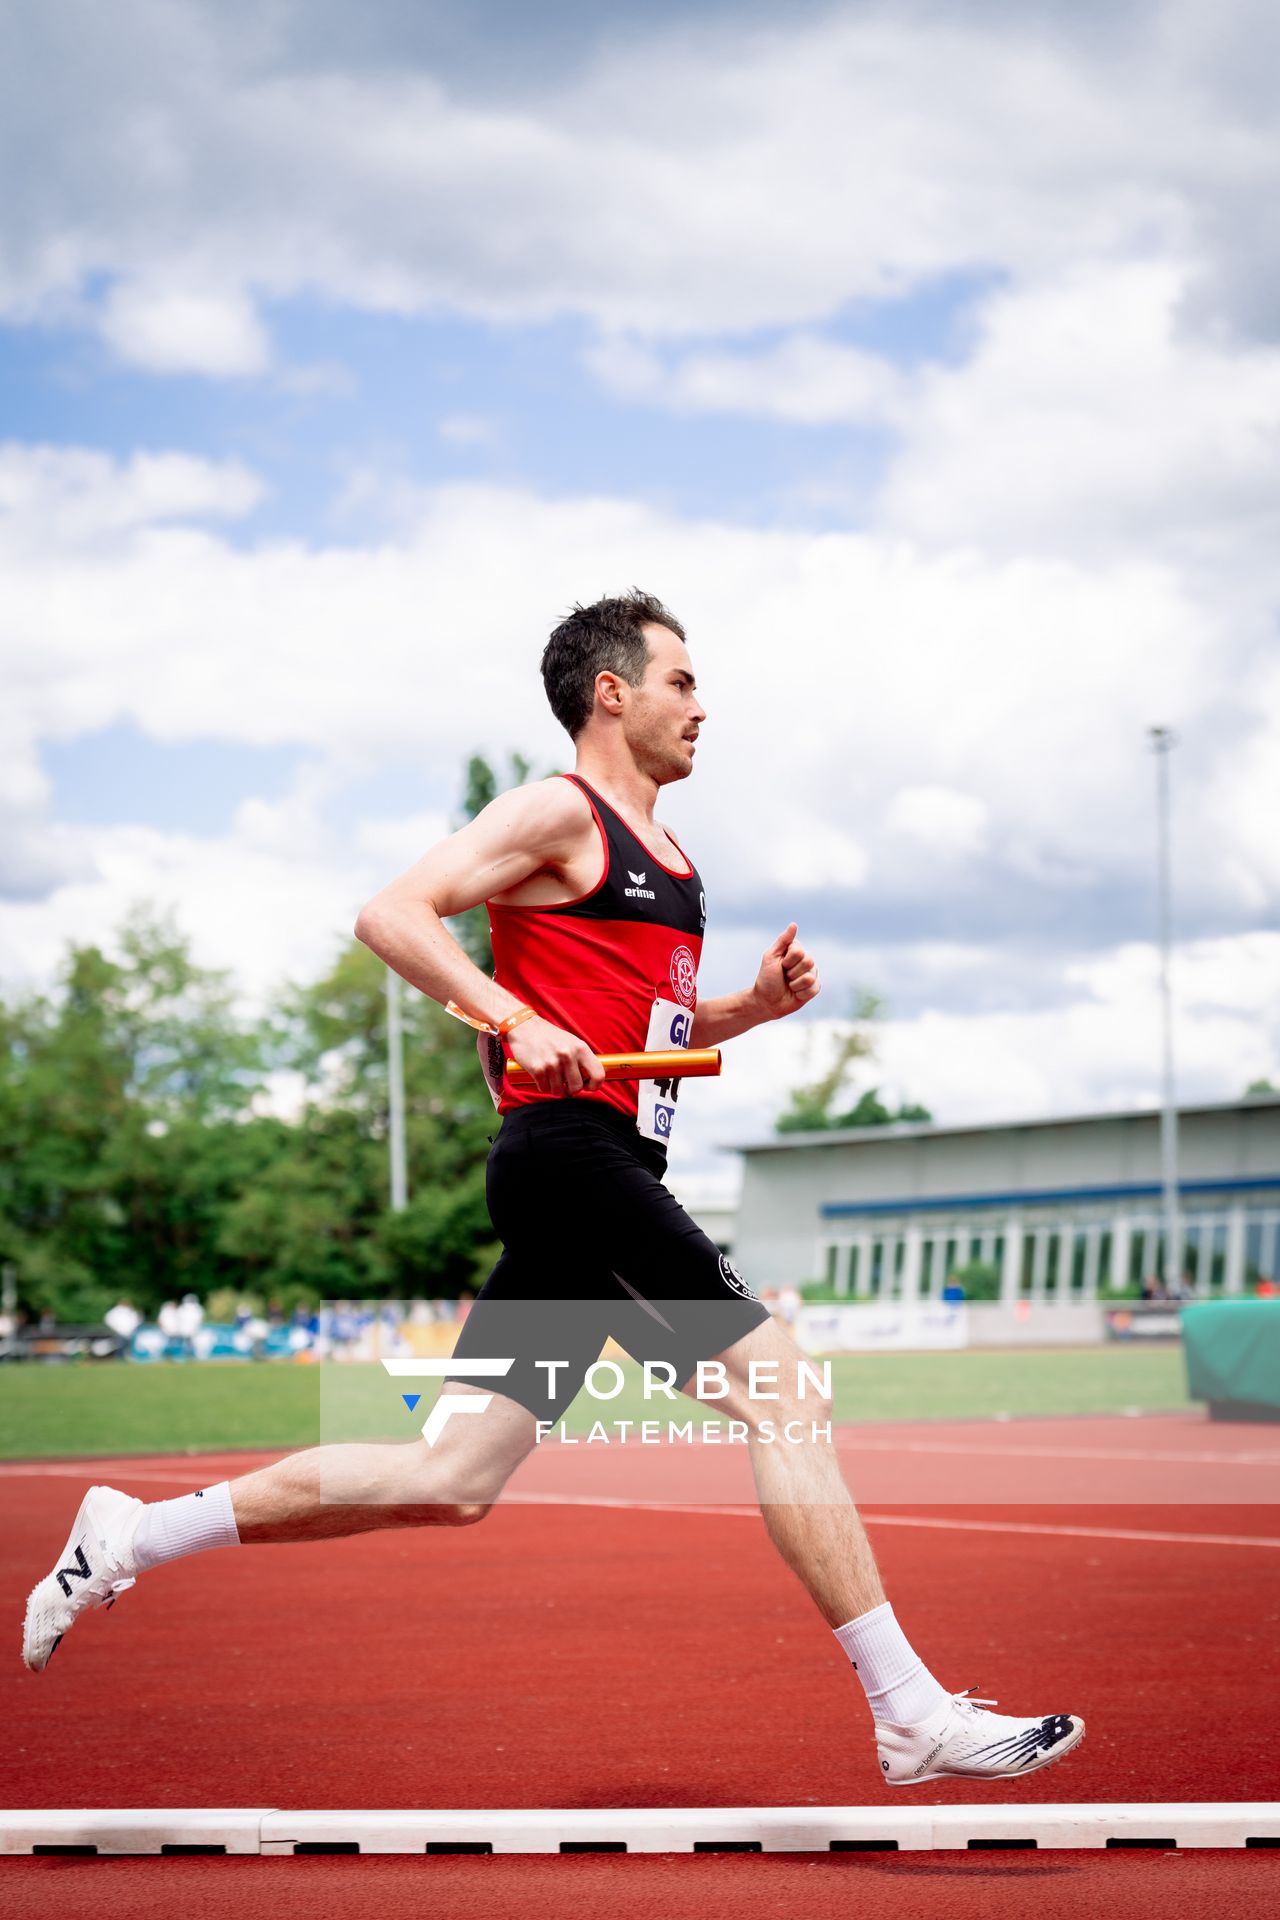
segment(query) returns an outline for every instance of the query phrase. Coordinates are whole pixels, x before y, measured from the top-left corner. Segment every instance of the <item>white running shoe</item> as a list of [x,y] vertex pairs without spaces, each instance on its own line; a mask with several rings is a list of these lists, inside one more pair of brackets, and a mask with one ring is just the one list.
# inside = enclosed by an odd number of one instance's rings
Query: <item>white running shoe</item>
[[137,1571],[131,1545],[143,1501],[106,1486],[92,1486],[83,1498],[68,1541],[52,1571],[32,1590],[27,1603],[23,1639],[23,1662],[31,1671],[43,1671],[66,1630],[88,1608],[112,1605],[118,1595],[134,1585]]
[[879,1759],[886,1785],[912,1787],[943,1776],[993,1780],[1021,1776],[1055,1761],[1076,1747],[1084,1737],[1085,1723],[1076,1716],[1058,1714],[1026,1719],[985,1711],[996,1702],[973,1699],[972,1690],[955,1696],[930,1720],[912,1728],[879,1723],[876,1728]]

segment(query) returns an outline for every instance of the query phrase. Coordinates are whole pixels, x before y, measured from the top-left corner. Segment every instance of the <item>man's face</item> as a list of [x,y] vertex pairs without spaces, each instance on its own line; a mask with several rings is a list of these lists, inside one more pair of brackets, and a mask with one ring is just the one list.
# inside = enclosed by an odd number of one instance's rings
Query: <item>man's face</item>
[[660,786],[688,777],[692,770],[699,728],[706,716],[698,700],[690,657],[685,643],[666,627],[650,623],[643,630],[650,656],[640,687],[626,687],[623,708],[623,727],[637,767]]

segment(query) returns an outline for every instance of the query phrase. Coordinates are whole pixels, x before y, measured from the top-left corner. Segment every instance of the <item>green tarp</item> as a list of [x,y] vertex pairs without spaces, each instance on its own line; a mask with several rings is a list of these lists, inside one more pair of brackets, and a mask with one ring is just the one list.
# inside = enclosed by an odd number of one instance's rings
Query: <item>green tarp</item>
[[1183,1336],[1190,1396],[1229,1416],[1233,1410],[1256,1409],[1262,1417],[1280,1417],[1280,1298],[1217,1301],[1189,1306],[1182,1311]]

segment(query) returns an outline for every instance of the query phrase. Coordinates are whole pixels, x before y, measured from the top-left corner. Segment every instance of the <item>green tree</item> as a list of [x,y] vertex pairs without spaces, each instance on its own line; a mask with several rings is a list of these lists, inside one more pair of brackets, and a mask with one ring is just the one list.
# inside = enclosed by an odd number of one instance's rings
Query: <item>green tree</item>
[[[406,987],[402,995],[408,1209],[397,1215],[388,1206],[389,1106],[386,967],[364,944],[353,940],[341,948],[321,980],[285,990],[272,1016],[277,1062],[302,1074],[308,1109],[340,1111],[359,1120],[358,1153],[364,1183],[347,1197],[363,1222],[361,1283],[368,1291],[400,1296],[429,1292],[451,1295],[474,1283],[496,1252],[484,1197],[484,1165],[497,1121],[478,1061],[475,1033],[426,996]],[[470,819],[496,796],[499,777],[478,753],[467,763],[461,811]],[[492,973],[487,914],[481,906],[449,924],[477,966]],[[274,1271],[299,1275],[314,1252],[277,1246]],[[275,1233],[288,1241],[306,1230],[305,1208],[283,1208]],[[532,763],[515,753],[509,763],[513,784],[526,780]]]
[[51,1309],[66,1319],[95,1319],[123,1291],[149,1306],[157,1289],[172,1290],[170,1269],[185,1234],[195,1271],[205,1270],[169,1173],[180,1165],[189,1190],[194,1168],[174,1147],[203,1149],[209,1137],[244,1113],[259,1078],[259,1036],[236,1016],[226,975],[194,965],[170,918],[141,905],[130,913],[118,938],[118,959],[92,944],[70,946],[53,993],[13,996],[0,1007],[0,1256],[17,1267],[21,1301],[33,1313]]
[[[470,757],[466,766],[461,818],[454,823],[459,826],[475,818],[497,795],[500,789],[497,773],[485,757],[477,752]],[[493,976],[493,959],[487,910],[480,905],[457,917],[452,924],[451,931],[471,960],[485,973]],[[532,770],[532,762],[519,752],[509,754],[508,789],[525,784]]]
[[836,1026],[830,1038],[831,1057],[825,1071],[816,1080],[791,1090],[788,1107],[775,1119],[775,1129],[779,1134],[885,1125],[905,1121],[930,1121],[933,1116],[926,1107],[908,1101],[891,1110],[881,1099],[879,1088],[865,1089],[851,1105],[842,1104],[851,1091],[847,1083],[861,1062],[876,1058],[875,1024],[883,1015],[884,1003],[876,993],[864,988],[855,990],[849,1018]]
[[[130,912],[110,948],[73,942],[50,992],[0,994],[0,1259],[17,1269],[20,1303],[32,1314],[52,1309],[62,1320],[96,1320],[122,1294],[146,1312],[183,1291],[245,1293],[279,1301],[376,1293],[452,1292],[474,1282],[494,1252],[484,1199],[484,1166],[495,1117],[470,1030],[411,988],[402,996],[410,1208],[398,1216],[389,1211],[386,968],[361,942],[343,942],[318,980],[284,986],[257,1021],[241,1017],[228,976],[196,965],[170,914],[140,904]],[[498,775],[478,753],[465,769],[461,809],[472,818],[497,792]],[[478,963],[492,970],[484,908],[452,924]],[[266,1111],[270,1074],[286,1070],[299,1076],[295,1117]],[[511,780],[528,778],[530,761],[511,755]]]

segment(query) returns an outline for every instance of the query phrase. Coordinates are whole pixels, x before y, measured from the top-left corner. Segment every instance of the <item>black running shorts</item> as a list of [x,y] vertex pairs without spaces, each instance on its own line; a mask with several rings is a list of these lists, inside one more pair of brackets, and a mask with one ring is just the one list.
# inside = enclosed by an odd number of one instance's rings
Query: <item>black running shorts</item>
[[[631,1118],[599,1102],[568,1098],[511,1110],[504,1118],[487,1163],[487,1205],[504,1250],[463,1324],[449,1378],[502,1393],[545,1420],[557,1420],[575,1396],[609,1336],[636,1360],[667,1364],[676,1388],[691,1380],[698,1363],[721,1354],[770,1316],[729,1261],[685,1212],[662,1181],[665,1151],[639,1135]],[[514,1360],[505,1377],[468,1376],[466,1361],[480,1357]],[[568,1362],[553,1370],[537,1362]]]

